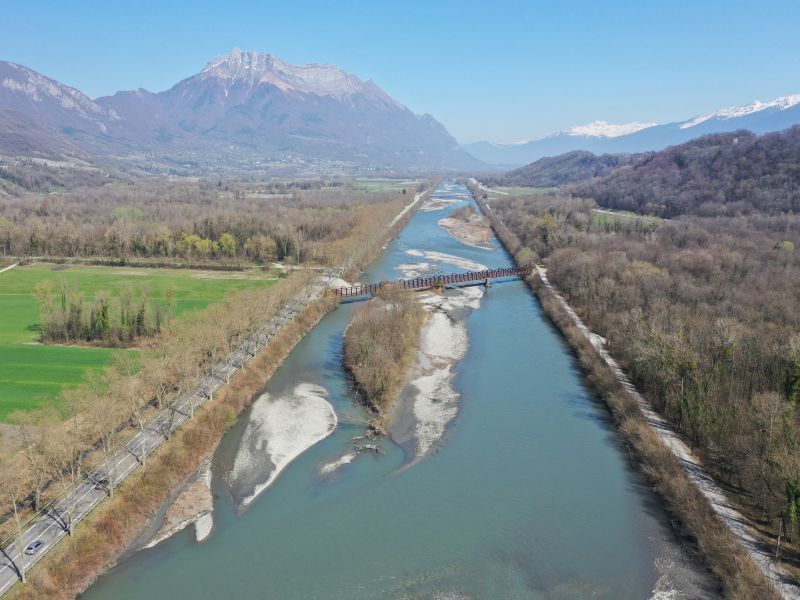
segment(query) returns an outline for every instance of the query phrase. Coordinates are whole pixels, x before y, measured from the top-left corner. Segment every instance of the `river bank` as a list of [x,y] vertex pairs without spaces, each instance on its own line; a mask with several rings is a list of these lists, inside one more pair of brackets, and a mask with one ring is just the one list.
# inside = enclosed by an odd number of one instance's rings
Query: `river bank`
[[150,548],[174,535],[187,527],[194,525],[195,529],[195,539],[199,542],[203,541],[210,535],[213,524],[212,512],[213,508],[213,499],[210,487],[211,482],[210,461],[205,459],[200,467],[177,497],[166,510],[162,524],[154,536],[143,548]]
[[[526,281],[539,299],[545,313],[562,333],[577,357],[589,381],[607,405],[621,435],[636,455],[642,472],[648,477],[682,527],[684,534],[697,548],[726,591],[726,597],[743,600],[755,598],[764,599],[797,598],[789,589],[776,590],[772,577],[762,571],[762,567],[740,537],[732,537],[730,525],[720,520],[719,508],[712,504],[688,472],[699,469],[701,478],[712,479],[703,473],[698,458],[684,463],[691,452],[676,452],[676,446],[665,443],[663,431],[656,431],[666,426],[671,432],[669,437],[679,438],[661,418],[659,422],[650,419],[643,409],[645,402],[603,348],[604,340],[591,332],[547,280],[543,270],[537,265],[537,271]],[[520,252],[524,249],[519,240],[502,222],[495,218],[488,204],[476,194],[478,205],[491,222],[497,236],[511,255],[520,263]]]

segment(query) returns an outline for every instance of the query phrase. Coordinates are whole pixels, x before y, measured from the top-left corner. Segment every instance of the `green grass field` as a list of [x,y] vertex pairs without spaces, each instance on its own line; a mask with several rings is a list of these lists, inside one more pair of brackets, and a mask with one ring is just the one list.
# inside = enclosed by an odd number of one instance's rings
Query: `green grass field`
[[554,188],[523,187],[498,187],[497,190],[508,194],[508,195],[520,197],[533,196]]
[[138,269],[122,267],[100,267],[76,265],[60,266],[42,263],[19,267],[0,274],[0,421],[5,421],[9,413],[20,408],[28,409],[54,401],[62,388],[79,384],[89,369],[99,369],[108,363],[114,353],[124,351],[105,348],[48,345],[37,344],[38,308],[32,292],[38,282],[48,278],[56,288],[61,278],[65,278],[90,298],[96,291],[107,290],[114,295],[129,282],[148,286],[154,301],[163,300],[165,291],[171,285],[174,290],[177,315],[202,308],[221,299],[229,292],[246,288],[269,285],[275,281],[270,274],[258,272],[223,272],[165,269]]

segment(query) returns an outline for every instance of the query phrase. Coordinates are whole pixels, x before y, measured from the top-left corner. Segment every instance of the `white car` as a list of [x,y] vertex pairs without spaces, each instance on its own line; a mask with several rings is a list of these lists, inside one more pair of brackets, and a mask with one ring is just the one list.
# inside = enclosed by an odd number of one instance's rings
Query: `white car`
[[38,553],[44,545],[44,542],[40,540],[35,540],[28,545],[25,549],[25,554],[30,555],[34,555]]

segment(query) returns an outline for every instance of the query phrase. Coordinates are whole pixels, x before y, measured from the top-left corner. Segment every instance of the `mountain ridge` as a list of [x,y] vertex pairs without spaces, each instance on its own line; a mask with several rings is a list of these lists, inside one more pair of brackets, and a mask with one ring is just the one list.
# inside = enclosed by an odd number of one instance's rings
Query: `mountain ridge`
[[[0,61],[0,116],[7,119],[12,110],[51,130],[52,140],[67,139],[85,155],[127,157],[144,155],[147,163],[182,164],[206,171],[225,166],[238,169],[318,171],[336,169],[418,169],[423,170],[477,168],[486,166],[465,152],[442,124],[429,115],[417,115],[383,91],[372,80],[363,80],[333,65],[309,64],[296,66],[270,54],[237,50],[213,58],[203,69],[163,91],[128,90],[95,99],[21,65]],[[0,140],[0,147],[13,146],[13,139]],[[19,143],[19,127],[14,132]]]
[[[498,144],[482,141],[464,145],[465,150],[488,164],[515,167],[526,165],[548,156],[556,156],[569,152],[579,150],[600,154],[635,153],[661,150],[707,134],[722,133],[745,129],[757,134],[764,134],[782,130],[800,123],[800,94],[783,96],[767,102],[756,101],[748,104],[720,109],[684,120],[642,127],[640,122],[617,125],[596,121],[587,125],[574,127],[543,138],[515,144]],[[606,135],[610,132],[625,131],[626,128],[635,130],[616,135]]]

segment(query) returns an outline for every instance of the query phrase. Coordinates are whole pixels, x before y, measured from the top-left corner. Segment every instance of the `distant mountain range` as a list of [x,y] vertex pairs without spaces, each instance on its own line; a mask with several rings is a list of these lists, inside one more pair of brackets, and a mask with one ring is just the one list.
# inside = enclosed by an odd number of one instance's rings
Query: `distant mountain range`
[[541,139],[515,144],[496,144],[488,142],[478,142],[462,146],[472,155],[488,164],[513,167],[531,163],[543,157],[554,156],[577,150],[589,151],[596,154],[613,153],[634,153],[660,150],[672,145],[680,144],[706,134],[730,132],[743,129],[759,134],[779,131],[800,123],[800,95],[781,97],[771,102],[756,102],[742,106],[723,109],[684,121],[665,124],[639,123],[616,125],[598,121],[585,126],[576,127]]
[[384,92],[371,80],[363,81],[333,65],[293,65],[266,53],[236,51],[214,59],[200,72],[157,94],[146,90],[126,91],[93,100],[78,90],[59,83],[21,65],[0,61],[0,154],[15,155],[36,154],[49,157],[67,154],[138,161],[154,168],[201,170],[226,166],[239,169],[291,170],[372,169],[471,169],[485,166],[464,151],[440,123],[429,115],[416,115]]
[[591,198],[604,208],[620,209],[669,218],[685,214],[695,214],[703,216],[730,216],[760,212],[776,215],[800,212],[800,125],[783,131],[758,136],[744,130],[719,134],[710,134],[664,150],[629,156],[627,162],[600,176],[585,180],[567,188],[569,193],[585,198]]

